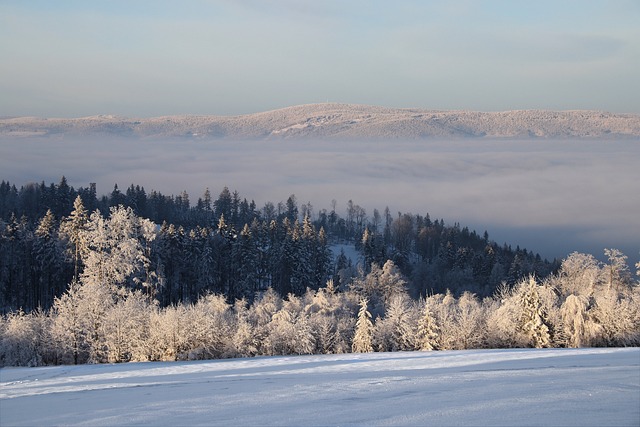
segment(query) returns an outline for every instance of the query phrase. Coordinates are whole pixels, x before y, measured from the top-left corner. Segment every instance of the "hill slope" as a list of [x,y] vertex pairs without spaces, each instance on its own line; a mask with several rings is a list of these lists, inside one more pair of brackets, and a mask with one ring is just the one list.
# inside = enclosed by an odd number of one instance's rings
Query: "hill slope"
[[107,365],[90,365],[0,369],[0,424],[5,425],[192,425],[291,426],[338,425],[492,426],[499,425],[522,426],[608,426],[637,425],[640,421],[640,353],[637,348],[611,349],[531,349],[351,354],[223,360],[195,362],[139,363]]
[[325,103],[296,106],[254,114],[235,116],[170,116],[141,119],[136,119],[105,115],[68,119],[23,117],[13,118],[0,118],[0,137],[41,136],[65,134],[76,135],[106,134],[146,138],[179,137],[246,139],[315,138],[398,138],[405,139],[479,137],[496,138],[520,138],[525,137],[564,138],[640,137],[640,115],[626,114],[617,114],[595,111],[565,111],[523,110],[498,112],[442,111],[414,109],[397,109],[362,105]]

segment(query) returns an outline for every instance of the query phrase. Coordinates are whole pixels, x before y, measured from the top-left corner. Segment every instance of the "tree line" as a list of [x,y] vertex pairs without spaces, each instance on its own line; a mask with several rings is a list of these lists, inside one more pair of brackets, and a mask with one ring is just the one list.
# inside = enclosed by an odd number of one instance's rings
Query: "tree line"
[[[611,248],[604,252],[609,262],[601,263],[592,256],[575,253],[560,263],[550,263],[523,249],[500,245],[459,225],[448,226],[425,215],[375,213],[369,218],[363,208],[349,201],[344,219],[335,210],[315,212],[309,203],[299,208],[294,195],[276,206],[269,202],[260,210],[225,188],[215,201],[205,196],[194,208],[188,205],[184,218],[207,218],[202,224],[188,225],[154,221],[136,213],[136,208],[110,196],[96,199],[95,191],[75,190],[62,179],[59,185],[36,186],[50,193],[24,199],[36,185],[17,188],[4,182],[0,186],[0,206],[29,206],[44,213],[39,217],[17,207],[0,220],[0,300],[5,313],[0,323],[0,363],[8,365],[169,360],[262,355],[530,346],[638,345],[640,326],[639,292],[623,254]],[[343,252],[334,255],[330,248],[337,242],[353,244],[360,254],[357,264]],[[60,217],[53,212],[61,197],[74,199]],[[86,207],[93,203],[99,204],[92,212]]]
[[344,291],[338,291],[331,280],[317,290],[308,289],[301,295],[289,294],[285,299],[272,289],[262,292],[250,303],[243,298],[231,303],[221,294],[205,294],[196,301],[162,307],[141,290],[133,290],[123,284],[127,272],[102,269],[99,260],[88,262],[88,268],[102,270],[102,281],[85,273],[61,297],[56,298],[51,310],[15,311],[3,317],[0,323],[0,364],[33,366],[49,364],[94,363],[169,360],[189,360],[267,355],[318,354],[357,352],[533,347],[640,346],[640,283],[634,282],[626,265],[626,257],[617,250],[606,250],[609,263],[599,263],[592,255],[573,253],[564,260],[558,272],[542,280],[529,275],[512,286],[503,284],[492,297],[480,298],[467,291],[456,298],[450,291],[414,300],[408,294],[405,279],[391,260],[381,267],[373,263],[368,274],[360,273]]
[[[451,290],[456,296],[468,290],[482,297],[491,295],[502,282],[512,284],[531,273],[543,278],[557,269],[557,261],[550,262],[524,249],[501,245],[458,224],[445,225],[444,220],[431,220],[430,216],[399,213],[393,217],[387,207],[381,215],[375,208],[372,215],[350,200],[343,216],[337,213],[335,200],[330,210],[322,209],[316,212],[310,203],[299,205],[294,194],[279,203],[266,202],[262,208],[224,187],[217,198],[212,198],[209,190],[191,207],[188,194],[166,196],[154,191],[148,196],[143,187],[132,185],[122,194],[116,185],[110,194],[98,197],[94,184],[75,190],[63,177],[58,184],[27,184],[19,188],[5,181],[0,182],[0,311],[48,309],[84,268],[83,257],[85,247],[107,237],[113,239],[100,245],[120,245],[124,239],[142,252],[143,266],[128,286],[151,293],[161,306],[194,301],[206,292],[224,295],[230,303],[239,298],[252,299],[256,292],[272,288],[283,298],[292,293],[299,296],[309,288],[317,290],[330,278],[339,290],[349,285],[361,267],[366,274],[372,264],[383,265],[386,260],[391,259],[407,279],[409,292],[413,298]],[[330,249],[338,242],[355,246],[359,254],[358,261]],[[131,236],[122,236],[127,228]]]

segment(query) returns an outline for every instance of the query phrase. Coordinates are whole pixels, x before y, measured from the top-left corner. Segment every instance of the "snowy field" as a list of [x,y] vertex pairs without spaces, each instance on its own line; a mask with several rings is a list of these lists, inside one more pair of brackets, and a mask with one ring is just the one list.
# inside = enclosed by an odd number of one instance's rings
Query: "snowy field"
[[234,426],[257,425],[356,425],[477,426],[481,425],[574,426],[640,426],[640,348],[595,349],[530,349],[352,354],[320,356],[270,357],[193,362],[142,363],[24,368],[5,368],[0,370],[0,426],[25,425],[213,425]]

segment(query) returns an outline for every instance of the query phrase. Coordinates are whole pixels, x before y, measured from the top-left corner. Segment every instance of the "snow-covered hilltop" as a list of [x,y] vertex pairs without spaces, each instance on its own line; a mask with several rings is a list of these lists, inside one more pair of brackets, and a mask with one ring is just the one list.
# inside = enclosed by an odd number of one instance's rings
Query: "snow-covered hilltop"
[[107,115],[68,119],[23,117],[11,118],[0,118],[0,137],[41,136],[62,134],[77,135],[106,134],[146,138],[173,137],[248,139],[311,138],[365,138],[369,139],[384,138],[416,139],[423,138],[457,138],[462,137],[517,138],[537,137],[548,138],[565,138],[640,137],[640,115],[628,114],[618,114],[596,111],[566,111],[524,110],[497,112],[445,111],[387,108],[363,105],[325,103],[296,106],[254,114],[234,116],[169,116],[141,119],[136,119]]

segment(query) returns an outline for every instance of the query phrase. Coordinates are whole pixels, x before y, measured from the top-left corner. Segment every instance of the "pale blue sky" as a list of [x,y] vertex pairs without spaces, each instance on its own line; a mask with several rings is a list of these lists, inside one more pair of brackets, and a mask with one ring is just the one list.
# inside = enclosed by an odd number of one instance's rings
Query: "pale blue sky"
[[144,117],[174,114],[244,114],[292,105],[327,101],[403,107],[492,111],[514,109],[592,109],[640,114],[640,0],[517,1],[513,0],[462,1],[264,0],[203,0],[165,1],[154,0],[64,1],[0,0],[0,115],[25,115],[67,117],[107,114]]

